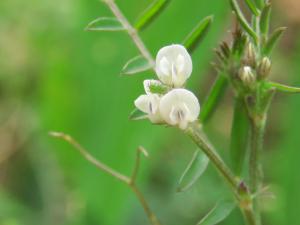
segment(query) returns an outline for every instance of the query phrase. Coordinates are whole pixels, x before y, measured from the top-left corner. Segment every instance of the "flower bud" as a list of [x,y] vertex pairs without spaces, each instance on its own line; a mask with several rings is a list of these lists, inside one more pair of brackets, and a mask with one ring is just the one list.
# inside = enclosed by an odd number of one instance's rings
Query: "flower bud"
[[148,94],[151,94],[151,86],[161,86],[162,84],[160,81],[156,80],[144,80],[143,84],[145,92]]
[[244,85],[249,86],[253,85],[255,83],[256,79],[256,78],[252,71],[251,67],[247,66],[243,67],[242,67],[239,72],[239,77],[244,84]]
[[271,71],[271,62],[269,58],[268,57],[264,57],[260,63],[258,67],[257,71],[259,78],[260,79],[264,79],[268,77]]
[[146,113],[149,119],[152,123],[161,123],[162,121],[159,110],[159,106],[160,98],[157,94],[145,94],[147,95],[142,95],[137,98],[134,103],[137,108],[143,112]]
[[182,87],[186,81],[190,76],[192,72],[192,61],[191,57],[183,45],[171,45],[162,48],[159,51],[156,58],[156,71],[157,75],[162,82],[167,85],[174,87]]
[[159,107],[160,113],[165,122],[173,126],[179,126],[180,129],[186,129],[189,123],[194,121],[198,118],[200,111],[200,105],[198,100],[196,96],[191,92],[185,89],[173,89],[161,98]]
[[250,66],[253,67],[257,66],[256,65],[256,54],[255,49],[252,43],[250,42],[249,42],[246,47],[245,56],[245,63]]

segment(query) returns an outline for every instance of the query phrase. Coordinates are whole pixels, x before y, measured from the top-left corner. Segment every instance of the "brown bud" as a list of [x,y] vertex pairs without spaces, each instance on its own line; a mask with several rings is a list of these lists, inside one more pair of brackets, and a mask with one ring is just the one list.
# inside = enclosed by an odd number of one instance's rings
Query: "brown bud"
[[259,79],[264,79],[268,77],[271,71],[271,62],[269,58],[268,57],[264,57],[261,61],[258,67],[257,72]]

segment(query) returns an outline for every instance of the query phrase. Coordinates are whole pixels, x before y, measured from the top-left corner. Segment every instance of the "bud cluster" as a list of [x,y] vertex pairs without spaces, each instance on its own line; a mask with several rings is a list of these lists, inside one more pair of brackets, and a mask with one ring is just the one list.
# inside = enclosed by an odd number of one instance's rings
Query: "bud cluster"
[[190,76],[192,72],[192,60],[186,49],[180,45],[171,45],[162,48],[158,53],[156,59],[156,65],[155,70],[159,80],[145,80],[144,83],[145,94],[138,97],[134,102],[136,107],[141,111],[147,114],[147,118],[153,123],[165,123],[173,126],[177,126],[181,129],[186,129],[189,123],[196,121],[200,112],[200,105],[196,96],[190,91],[184,88],[184,85],[186,81]]

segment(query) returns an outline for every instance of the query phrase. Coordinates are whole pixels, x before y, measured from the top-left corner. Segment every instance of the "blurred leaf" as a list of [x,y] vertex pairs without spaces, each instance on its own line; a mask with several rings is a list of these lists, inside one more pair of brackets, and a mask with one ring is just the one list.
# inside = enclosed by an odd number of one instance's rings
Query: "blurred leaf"
[[137,30],[141,30],[145,28],[148,25],[156,18],[158,17],[160,13],[164,10],[170,1],[171,0],[155,0],[142,14],[139,18],[135,25],[135,27]]
[[208,16],[199,22],[193,30],[188,35],[183,42],[183,45],[187,48],[190,53],[194,51],[201,41],[202,41],[210,27],[213,20],[213,16]]
[[255,32],[251,27],[245,18],[236,0],[231,0],[231,6],[233,10],[236,14],[237,18],[241,25],[248,34],[252,37],[255,42],[257,42],[258,38]]
[[214,225],[219,223],[228,217],[235,207],[237,205],[232,201],[228,201],[222,201],[218,202],[214,208],[196,225]]
[[87,25],[86,30],[91,31],[121,31],[125,30],[125,29],[118,19],[111,17],[101,17],[91,22]]
[[194,154],[191,161],[189,163],[187,167],[183,173],[179,181],[179,185],[177,189],[178,192],[183,192],[187,190],[192,187],[194,183],[198,180],[205,171],[207,167],[209,162],[209,158],[200,150],[198,149]]
[[264,49],[264,53],[265,55],[269,55],[272,51],[279,40],[283,34],[283,33],[286,29],[286,27],[279,27],[281,28],[277,28],[272,34],[267,42],[265,47]]
[[268,37],[267,36],[269,32],[270,19],[271,11],[271,4],[269,3],[265,5],[261,14],[260,21],[260,29],[261,33],[264,37]]
[[249,126],[249,122],[245,108],[244,100],[241,98],[236,97],[238,98],[235,99],[234,112],[232,125],[231,132],[231,140],[230,149],[232,165],[234,171],[237,176],[241,175],[242,170],[245,160],[247,148]]
[[121,74],[124,75],[130,75],[146,71],[151,69],[152,67],[152,66],[148,61],[148,60],[141,55],[139,55],[129,60],[122,69]]
[[263,2],[266,0],[254,0],[258,8],[261,9],[263,8],[265,3]]
[[135,109],[130,113],[129,118],[131,120],[140,120],[145,119],[147,118],[147,114],[146,114],[143,112],[136,108],[137,109]]
[[251,0],[245,0],[246,3],[251,12],[256,16],[259,16],[259,13],[254,2]]
[[210,91],[210,92],[203,105],[201,110],[200,117],[200,121],[203,123],[205,123],[210,117],[215,110],[216,107],[219,102],[223,96],[226,89],[228,85],[228,81],[225,75],[223,74],[219,74],[213,86]]
[[272,87],[273,87],[278,91],[286,93],[300,93],[300,89],[299,87],[295,87],[289,86],[282,84],[274,82],[269,82],[268,84]]

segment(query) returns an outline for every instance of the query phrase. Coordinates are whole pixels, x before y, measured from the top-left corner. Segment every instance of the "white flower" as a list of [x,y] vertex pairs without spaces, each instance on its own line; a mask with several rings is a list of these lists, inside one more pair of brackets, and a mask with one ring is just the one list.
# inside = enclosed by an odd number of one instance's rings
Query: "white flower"
[[162,48],[159,51],[156,58],[156,71],[157,75],[162,82],[170,86],[177,87],[182,87],[186,81],[190,76],[192,72],[192,61],[191,57],[183,45],[171,45]]
[[157,80],[144,80],[143,85],[144,85],[144,89],[147,94],[151,94],[150,87],[151,85],[155,85],[159,86],[163,84],[159,81]]
[[200,105],[198,100],[196,96],[191,92],[185,89],[173,89],[161,98],[159,108],[161,117],[163,118],[165,122],[173,126],[178,125],[182,129],[186,129],[189,123],[197,120],[200,112]]
[[147,115],[151,122],[156,123],[161,123],[162,121],[159,110],[160,97],[156,94],[145,94],[147,95],[142,95],[137,98],[134,103],[137,108],[141,111],[147,114]]

